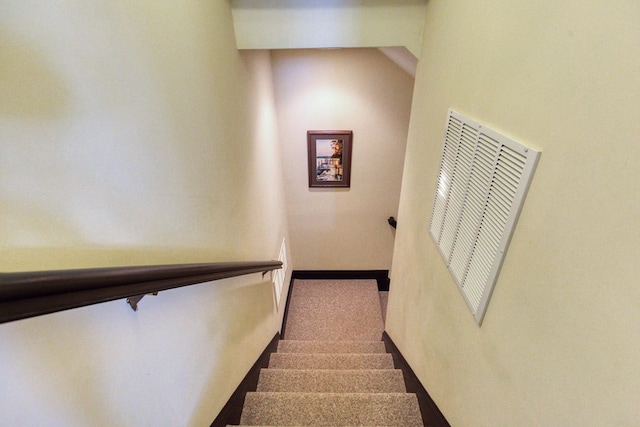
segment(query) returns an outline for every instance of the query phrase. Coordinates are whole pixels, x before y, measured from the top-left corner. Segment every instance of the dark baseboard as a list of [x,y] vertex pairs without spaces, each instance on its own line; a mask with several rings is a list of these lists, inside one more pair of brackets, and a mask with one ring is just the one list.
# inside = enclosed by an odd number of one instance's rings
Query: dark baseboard
[[377,281],[379,291],[388,291],[390,283],[389,274],[389,270],[294,270],[292,273],[292,279],[323,280],[353,280],[372,279]]
[[288,315],[288,310],[290,306],[291,297],[293,289],[295,279],[294,276],[295,270],[293,273],[292,271],[292,276],[290,279],[289,285],[286,302],[285,305],[284,310],[283,322],[281,326],[281,331],[280,333],[281,339],[285,339],[285,332]]
[[389,336],[385,331],[382,338],[386,348],[387,352],[391,354],[393,358],[395,368],[402,370],[405,381],[407,392],[416,394],[417,396],[425,427],[449,427],[450,425],[428,393],[422,385],[413,371],[398,349]]
[[229,425],[239,425],[246,393],[256,391],[260,372],[261,369],[268,367],[269,359],[271,354],[277,351],[278,342],[281,335],[277,333],[254,364],[211,425],[211,427],[223,427]]

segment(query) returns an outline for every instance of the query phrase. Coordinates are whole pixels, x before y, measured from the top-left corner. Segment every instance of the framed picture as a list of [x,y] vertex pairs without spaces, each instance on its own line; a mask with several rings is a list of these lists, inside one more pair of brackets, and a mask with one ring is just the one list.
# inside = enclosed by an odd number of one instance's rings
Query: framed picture
[[308,167],[309,187],[350,187],[351,163],[351,159],[353,135],[353,131],[342,130],[338,131],[307,131],[308,158]]

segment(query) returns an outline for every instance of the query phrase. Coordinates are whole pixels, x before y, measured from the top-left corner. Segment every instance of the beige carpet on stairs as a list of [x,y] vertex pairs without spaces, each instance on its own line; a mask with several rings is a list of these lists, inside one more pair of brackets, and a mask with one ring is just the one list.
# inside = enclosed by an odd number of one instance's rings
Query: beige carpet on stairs
[[376,280],[343,280],[339,281],[321,280],[296,280],[293,287],[285,329],[286,340],[350,341],[354,340],[371,341],[380,341],[384,328]]
[[261,371],[256,392],[246,393],[240,425],[268,426],[423,426],[417,396],[406,392],[402,371],[394,368],[393,360],[381,340],[384,328],[381,305],[376,282],[372,280],[348,280],[340,281],[318,280],[296,280],[293,286],[283,341],[279,341],[277,353],[272,353],[268,368]]

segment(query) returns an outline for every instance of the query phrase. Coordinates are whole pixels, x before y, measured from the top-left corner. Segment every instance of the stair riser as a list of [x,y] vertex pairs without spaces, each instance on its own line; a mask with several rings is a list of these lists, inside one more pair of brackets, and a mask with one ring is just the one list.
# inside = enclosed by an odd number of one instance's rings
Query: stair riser
[[276,392],[313,392],[336,393],[402,393],[407,392],[401,370],[308,370],[278,369],[262,369],[256,391],[263,392],[271,391]]
[[312,353],[317,354],[326,353],[330,354],[361,353],[386,353],[386,349],[383,342],[379,341],[367,342],[369,341],[299,341],[281,340],[278,345],[278,353]]
[[271,355],[269,364],[269,368],[290,369],[394,369],[393,360],[391,354],[341,354],[337,355],[317,354],[286,354],[276,353]]

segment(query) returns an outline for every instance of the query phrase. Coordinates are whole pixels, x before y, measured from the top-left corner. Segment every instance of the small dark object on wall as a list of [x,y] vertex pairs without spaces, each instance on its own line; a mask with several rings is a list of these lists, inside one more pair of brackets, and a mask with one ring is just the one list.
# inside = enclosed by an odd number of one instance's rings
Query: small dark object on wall
[[397,222],[395,218],[393,217],[389,217],[388,220],[389,225],[391,225],[395,230],[397,227]]

